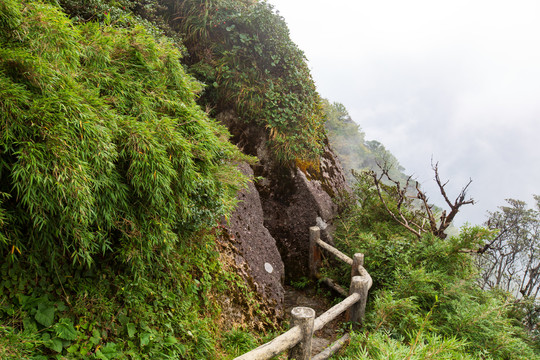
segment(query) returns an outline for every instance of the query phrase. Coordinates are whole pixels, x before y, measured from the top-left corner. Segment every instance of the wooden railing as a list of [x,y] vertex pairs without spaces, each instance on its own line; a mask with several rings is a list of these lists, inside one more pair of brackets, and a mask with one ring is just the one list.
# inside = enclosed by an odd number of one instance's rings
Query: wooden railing
[[327,251],[341,261],[351,265],[351,284],[348,294],[333,281],[325,278],[321,280],[333,287],[340,293],[345,293],[345,299],[316,318],[314,309],[306,307],[294,307],[291,312],[292,318],[291,327],[288,331],[255,349],[234,359],[236,360],[266,360],[288,350],[288,359],[305,360],[323,360],[327,359],[340,349],[349,339],[349,334],[343,336],[314,357],[311,356],[311,345],[313,333],[321,329],[344,312],[347,311],[347,321],[359,323],[363,322],[368,292],[372,285],[372,278],[363,266],[364,258],[363,254],[356,253],[352,259],[320,239],[320,229],[316,227],[310,227],[310,255],[309,262],[310,272],[313,277],[320,278],[317,270],[320,265],[322,257],[321,248]]

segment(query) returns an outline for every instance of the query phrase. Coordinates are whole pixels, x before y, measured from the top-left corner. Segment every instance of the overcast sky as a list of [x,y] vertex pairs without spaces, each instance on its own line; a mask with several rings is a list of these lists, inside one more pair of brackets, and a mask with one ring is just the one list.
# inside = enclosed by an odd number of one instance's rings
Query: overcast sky
[[366,134],[367,139],[380,141],[397,157],[407,174],[413,174],[424,186],[431,200],[438,205],[444,205],[432,183],[431,158],[439,162],[441,179],[450,181],[447,187],[450,194],[456,196],[462,186],[473,178],[469,193],[478,204],[466,207],[456,219],[458,226],[466,222],[480,224],[487,220],[486,211],[494,211],[509,198],[524,200],[532,206],[532,194],[540,194],[540,1],[516,0],[407,0],[269,0],[288,23],[292,39],[305,53],[320,94],[331,101],[342,102]]

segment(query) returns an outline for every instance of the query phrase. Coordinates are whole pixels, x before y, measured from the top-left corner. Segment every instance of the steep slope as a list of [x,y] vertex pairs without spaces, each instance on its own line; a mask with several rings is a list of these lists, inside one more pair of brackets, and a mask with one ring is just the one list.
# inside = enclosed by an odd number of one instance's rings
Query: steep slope
[[[0,253],[2,257],[0,288],[0,356],[7,358],[155,358],[210,359],[227,357],[236,350],[234,339],[241,329],[267,329],[277,325],[283,299],[283,278],[305,275],[308,226],[333,220],[337,207],[332,200],[347,189],[338,163],[326,144],[320,102],[303,56],[289,38],[285,24],[266,3],[253,1],[150,1],[62,0],[60,6],[37,0],[0,2],[0,198]],[[209,113],[230,129],[235,146],[228,142],[229,131],[210,117]],[[263,177],[248,188],[244,187],[252,175]],[[214,18],[194,16],[201,10]],[[186,69],[197,76],[199,81],[186,74]],[[181,54],[189,54],[184,65]]]
[[226,129],[210,118],[195,102],[200,84],[184,72],[178,47],[167,38],[157,39],[131,17],[120,24],[71,21],[57,6],[38,1],[5,1],[0,4],[0,191],[2,198],[0,213],[1,290],[0,307],[0,357],[22,359],[31,357],[114,358],[130,355],[134,358],[215,358],[218,347],[219,332],[229,329],[233,324],[218,326],[221,320],[221,300],[226,297],[261,319],[252,326],[266,322],[261,305],[247,303],[251,289],[221,260],[214,241],[220,232],[214,228],[235,207],[237,190],[243,187],[247,180],[232,162],[250,160],[229,143]]
[[290,39],[285,22],[267,3],[254,1],[226,1],[204,2],[188,0],[175,3],[168,11],[179,15],[170,21],[172,27],[182,32],[189,55],[187,61],[196,77],[208,85],[200,103],[210,108],[220,122],[226,125],[233,136],[232,141],[247,154],[258,157],[259,161],[253,168],[255,175],[264,178],[256,183],[264,213],[264,224],[275,239],[284,263],[286,278],[295,278],[307,275],[307,253],[309,238],[308,228],[319,221],[331,222],[338,210],[334,200],[347,190],[343,173],[338,161],[328,146],[323,126],[324,120],[320,99],[310,74],[304,55]]

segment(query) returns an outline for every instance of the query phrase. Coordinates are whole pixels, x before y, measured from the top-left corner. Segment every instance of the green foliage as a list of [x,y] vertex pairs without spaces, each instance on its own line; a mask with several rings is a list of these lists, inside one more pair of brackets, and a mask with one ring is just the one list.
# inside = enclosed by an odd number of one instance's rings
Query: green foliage
[[295,288],[299,290],[305,289],[311,282],[309,278],[305,277],[301,277],[298,281],[291,281],[291,285]]
[[403,344],[402,339],[394,339],[389,334],[382,332],[365,334],[354,333],[351,339],[351,343],[345,356],[339,356],[338,360],[369,359],[378,359],[382,360],[389,359],[407,359],[411,360],[438,359],[490,359],[490,357],[476,357],[466,353],[463,349],[467,343],[452,338],[447,340],[435,334],[419,335],[415,346],[411,347]]
[[206,104],[219,110],[234,108],[242,119],[265,127],[269,134],[270,144],[279,158],[285,161],[299,159],[315,159],[321,152],[324,133],[320,101],[303,54],[290,39],[284,19],[273,13],[271,5],[265,2],[241,0],[216,0],[212,1],[186,0],[169,6],[169,12],[178,14],[179,21],[173,21],[173,25],[183,32],[190,55],[189,61],[191,71],[207,85],[204,98]]
[[17,331],[11,327],[2,325],[0,325],[0,358],[8,360],[26,360],[33,359],[33,356],[35,349],[40,343],[37,333],[21,332]]
[[57,7],[29,1],[20,11],[22,23],[15,31],[5,27],[1,33],[0,68],[0,125],[2,129],[0,140],[0,192],[7,194],[8,199],[3,201],[0,221],[5,222],[0,250],[6,255],[14,247],[33,263],[69,255],[74,263],[92,264],[96,256],[111,251],[135,269],[142,270],[152,259],[159,260],[177,242],[194,231],[214,224],[234,206],[236,190],[244,180],[230,162],[243,158],[240,152],[228,142],[228,135],[225,129],[207,117],[194,101],[200,85],[186,75],[179,61],[180,53],[172,43],[164,38],[156,40],[141,27],[121,28],[91,22],[75,26]]
[[132,24],[140,24],[155,36],[165,34],[176,41],[176,45],[183,49],[180,38],[187,46],[190,56],[186,59],[190,70],[197,78],[207,85],[201,103],[217,112],[228,109],[235,109],[243,120],[265,127],[269,136],[271,148],[280,160],[287,161],[299,159],[314,160],[321,154],[324,135],[323,116],[320,101],[303,54],[290,39],[285,21],[273,12],[272,6],[262,1],[234,0],[132,0],[60,0],[61,4],[75,21],[97,21],[118,26],[128,27]]
[[[237,190],[249,180],[236,169],[235,161],[252,161],[229,143],[227,130],[213,120],[195,103],[202,85],[185,73],[178,44],[152,32],[121,12],[117,7],[103,18],[90,14],[107,2],[91,1],[97,7],[88,9],[90,16],[68,18],[54,2],[28,1],[0,1],[0,257],[0,358],[12,359],[218,359],[220,299],[233,293],[253,297],[237,275],[224,270],[215,246],[216,234],[209,232],[235,207]],[[252,311],[264,322],[263,313],[253,306]],[[75,8],[83,2],[64,0]]]
[[249,332],[244,331],[240,329],[235,328],[223,334],[223,346],[227,351],[235,356],[239,356],[245,353],[250,351],[256,347],[257,342],[253,335]]
[[[513,305],[514,299],[506,293],[480,290],[476,282],[479,272],[468,249],[477,249],[494,238],[494,232],[480,227],[464,227],[459,235],[444,240],[429,234],[419,238],[406,231],[390,219],[385,211],[377,211],[382,205],[366,178],[365,182],[360,181],[356,189],[358,203],[341,218],[338,225],[336,244],[349,253],[361,252],[365,254],[365,266],[373,278],[374,285],[370,292],[365,324],[366,335],[357,335],[343,359],[367,358],[371,359],[396,358],[443,358],[486,359],[529,359],[540,358],[532,338],[527,335],[521,323],[524,319],[518,316]],[[349,276],[346,272],[341,272],[343,278],[347,281]]]
[[5,0],[0,3],[0,28],[6,30],[10,31],[14,31],[21,23],[22,19],[21,9],[21,4],[16,0]]
[[75,23],[92,21],[107,24],[112,24],[118,27],[131,27],[136,24],[142,26],[151,34],[155,37],[159,38],[164,35],[175,41],[175,44],[179,49],[184,50],[180,38],[177,33],[171,29],[161,14],[166,8],[160,4],[163,0],[53,0],[60,4],[62,8],[70,17]]
[[[214,245],[214,234],[199,234],[200,241],[178,246],[165,264],[144,277],[134,277],[131,273],[120,270],[116,263],[103,262],[99,270],[64,264],[52,274],[43,269],[36,273],[22,271],[24,263],[3,263],[0,269],[1,278],[0,285],[0,330],[5,336],[0,339],[0,354],[5,358],[42,357],[46,358],[89,359],[214,359],[222,356],[215,351],[220,341],[227,354],[233,354],[256,347],[256,339],[244,331],[234,329],[221,336],[218,321],[221,312],[220,299],[225,296],[252,296],[239,277],[224,270]],[[256,316],[263,318],[264,314],[255,311]]]

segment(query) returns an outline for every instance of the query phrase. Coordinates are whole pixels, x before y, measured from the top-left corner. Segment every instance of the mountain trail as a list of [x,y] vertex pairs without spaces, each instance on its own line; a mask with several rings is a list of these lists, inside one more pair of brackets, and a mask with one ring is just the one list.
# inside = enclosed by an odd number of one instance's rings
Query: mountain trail
[[[290,322],[291,310],[295,307],[301,306],[304,307],[309,307],[315,310],[317,318],[333,306],[332,302],[325,296],[313,288],[299,290],[289,285],[285,285],[285,294],[284,305],[286,317]],[[345,315],[342,314],[320,330],[315,332],[312,341],[312,356],[316,355],[342,335],[340,331],[340,326],[338,325],[345,323]]]

